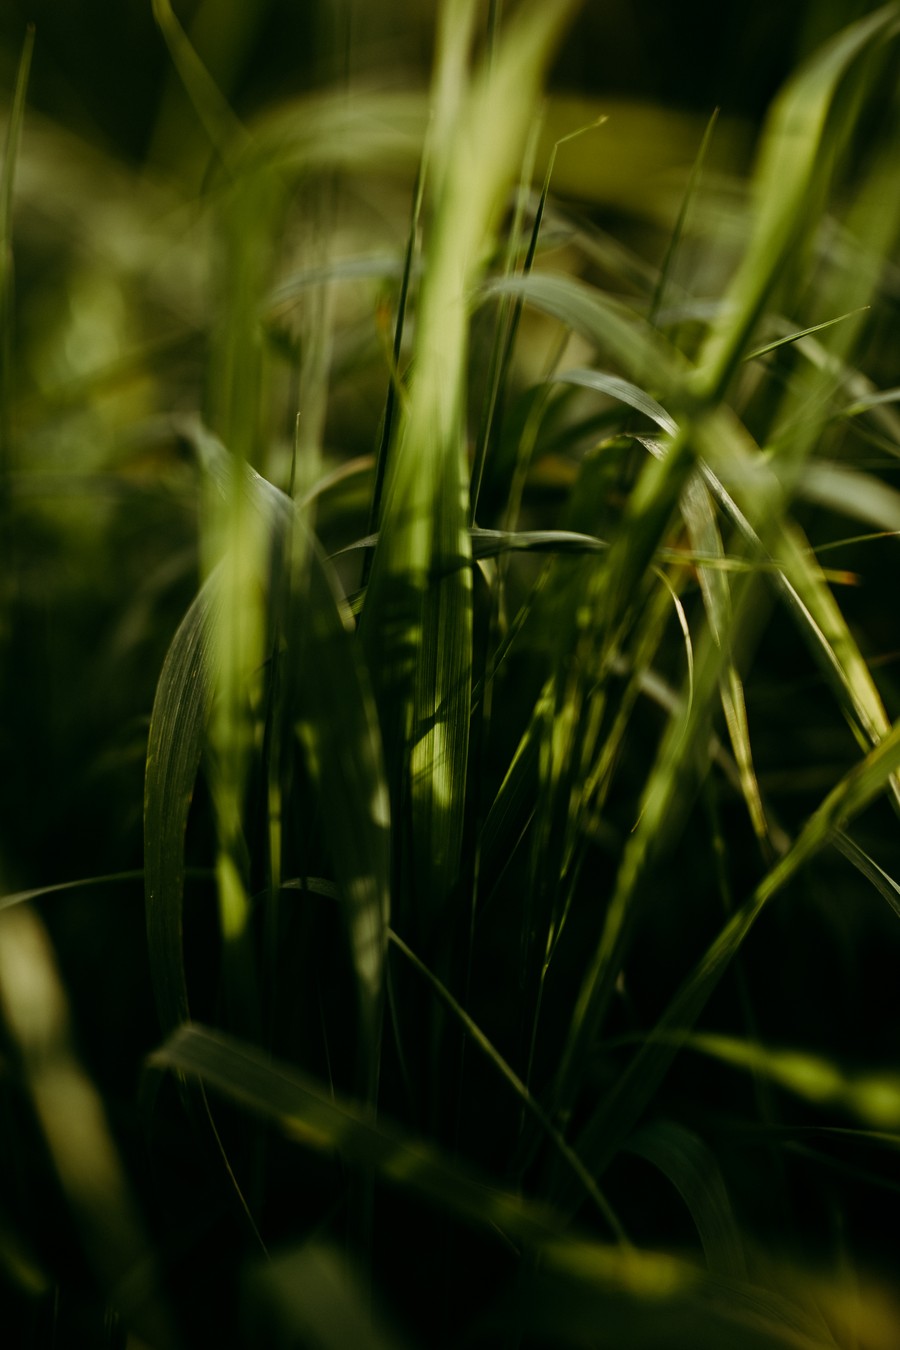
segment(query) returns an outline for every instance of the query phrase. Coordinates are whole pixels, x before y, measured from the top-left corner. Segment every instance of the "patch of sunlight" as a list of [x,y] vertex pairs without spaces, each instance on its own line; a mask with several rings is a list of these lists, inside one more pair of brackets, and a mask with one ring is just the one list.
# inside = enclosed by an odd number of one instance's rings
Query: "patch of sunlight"
[[447,727],[444,721],[436,721],[417,744],[412,755],[412,772],[414,781],[418,784],[428,784],[433,802],[441,809],[448,809],[452,801],[452,763],[447,742]]
[[868,1076],[857,1080],[850,1095],[852,1103],[859,1115],[868,1121],[874,1126],[884,1128],[897,1128],[900,1124],[900,1077],[886,1076]]
[[237,940],[242,936],[246,926],[249,910],[248,898],[234,861],[229,855],[220,852],[216,867],[222,935],[226,942]]
[[379,828],[386,829],[390,827],[390,799],[386,784],[380,781],[375,787],[370,800],[370,814],[373,821]]
[[347,896],[351,909],[351,920],[355,963],[358,976],[367,987],[377,993],[381,986],[385,937],[378,912],[372,902],[372,887],[369,877],[360,876],[354,879],[347,888]]
[[647,1299],[667,1299],[695,1285],[698,1278],[697,1272],[691,1267],[666,1254],[641,1251],[586,1242],[567,1242],[545,1248],[545,1260],[559,1271],[611,1288],[623,1290]]

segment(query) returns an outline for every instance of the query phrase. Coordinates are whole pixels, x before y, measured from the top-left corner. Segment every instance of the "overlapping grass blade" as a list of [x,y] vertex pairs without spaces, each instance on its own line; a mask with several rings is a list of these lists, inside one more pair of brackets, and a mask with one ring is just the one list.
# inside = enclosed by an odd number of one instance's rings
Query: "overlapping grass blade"
[[857,63],[895,35],[900,17],[900,8],[890,3],[845,29],[814,55],[784,88],[769,113],[755,176],[758,216],[750,244],[724,300],[721,320],[713,329],[701,353],[698,392],[701,398],[715,402],[722,396],[775,286],[804,253],[804,242],[814,222],[835,157],[845,141],[849,128],[837,124],[829,115],[840,86]]
[[418,306],[413,378],[388,465],[381,530],[361,622],[363,644],[375,681],[383,734],[391,763],[395,806],[409,794],[414,835],[414,887],[420,924],[445,902],[460,877],[471,695],[472,623],[464,415],[469,296],[477,285],[506,194],[518,165],[541,74],[573,4],[525,7],[507,24],[493,57],[470,78],[466,72],[473,10],[471,4],[446,5],[441,15],[439,55],[434,84],[435,113],[428,151],[426,193],[433,215]]
[[[243,486],[249,509],[269,533],[275,572],[272,583],[278,633],[287,650],[276,659],[289,659],[290,735],[297,735],[319,797],[323,825],[341,894],[359,988],[363,1059],[374,1073],[389,904],[389,809],[376,716],[346,607],[327,565],[290,500],[244,465]],[[181,921],[185,832],[190,802],[207,734],[217,661],[221,659],[221,572],[208,580],[173,640],[159,683],[151,725],[145,794],[145,864],[149,950],[163,1028],[168,1031],[189,1017],[183,965]],[[233,468],[215,439],[204,433],[200,441],[211,478],[221,477],[227,493]],[[239,816],[234,825],[239,839],[243,827]]]
[[711,1274],[747,1278],[747,1261],[739,1229],[724,1180],[713,1152],[697,1134],[674,1121],[660,1120],[642,1128],[627,1141],[626,1149],[650,1162],[668,1178],[682,1197],[695,1224]]
[[485,1034],[446,987],[396,934],[390,933],[390,939],[393,944],[429,984],[437,996],[464,1027],[468,1035],[511,1087],[542,1132],[546,1134],[567,1165],[578,1179],[615,1235],[624,1243],[625,1239],[620,1222],[591,1176],[584,1168],[563,1137],[546,1115],[533,1095]]

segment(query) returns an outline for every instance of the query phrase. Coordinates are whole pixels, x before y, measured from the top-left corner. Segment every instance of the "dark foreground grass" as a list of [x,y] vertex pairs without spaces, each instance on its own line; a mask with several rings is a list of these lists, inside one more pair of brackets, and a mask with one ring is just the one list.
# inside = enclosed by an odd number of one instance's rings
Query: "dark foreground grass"
[[[896,4],[872,12],[809,58],[773,102],[748,182],[723,173],[713,118],[677,195],[635,180],[631,202],[652,242],[651,261],[554,196],[535,109],[574,4],[522,4],[484,24],[472,0],[442,4],[430,95],[342,85],[240,125],[165,0],[154,13],[213,152],[200,191],[123,176],[44,128],[16,172],[30,44],[12,106],[2,188],[4,733],[15,789],[0,940],[4,1032],[0,1256],[12,1345],[886,1347],[894,1346],[900,1075],[896,1069],[900,770],[893,581],[900,518],[895,263],[900,210]],[[37,270],[65,156],[93,231],[56,258],[69,318],[53,322]],[[616,157],[617,122],[601,109],[564,152]],[[25,284],[12,304],[13,188],[36,235],[17,246]]]

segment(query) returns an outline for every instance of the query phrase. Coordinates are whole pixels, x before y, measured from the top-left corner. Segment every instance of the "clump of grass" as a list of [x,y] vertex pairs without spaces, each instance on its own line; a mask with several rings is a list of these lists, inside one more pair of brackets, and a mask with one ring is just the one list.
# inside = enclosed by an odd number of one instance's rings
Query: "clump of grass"
[[[879,388],[859,364],[883,311],[900,219],[895,119],[859,156],[868,75],[900,31],[900,8],[890,4],[840,33],[797,72],[774,103],[761,137],[739,256],[721,296],[694,295],[686,263],[696,222],[719,201],[705,177],[711,122],[657,265],[634,257],[521,178],[545,72],[574,5],[522,4],[481,38],[474,0],[442,4],[430,99],[340,90],[240,127],[163,0],[155,14],[216,153],[203,204],[216,279],[202,415],[181,410],[163,425],[196,473],[200,586],[165,655],[148,728],[141,868],[106,881],[144,880],[149,977],[160,1026],[129,1121],[142,1124],[154,1179],[131,1179],[65,1025],[64,1000],[39,924],[9,915],[0,967],[18,1132],[28,1095],[80,1233],[87,1271],[54,1263],[38,1222],[21,1220],[3,1247],[7,1276],[35,1298],[91,1280],[86,1318],[109,1306],[133,1337],[175,1346],[214,1332],[256,1343],[745,1346],[887,1345],[900,1320],[876,1280],[889,1225],[866,1241],[860,1186],[888,1205],[900,1107],[888,1038],[859,1004],[860,970],[840,960],[840,932],[856,958],[895,950],[890,810],[900,804],[900,744],[891,679],[880,679],[852,586],[874,546],[900,531],[900,500],[884,479],[900,447],[895,390]],[[409,234],[373,249],[365,193],[379,173],[410,190]],[[58,1011],[49,1031],[18,1008],[29,977]],[[565,230],[567,268],[554,271],[549,226]],[[83,1154],[57,1128],[70,1110]],[[550,354],[537,378],[528,345]]]

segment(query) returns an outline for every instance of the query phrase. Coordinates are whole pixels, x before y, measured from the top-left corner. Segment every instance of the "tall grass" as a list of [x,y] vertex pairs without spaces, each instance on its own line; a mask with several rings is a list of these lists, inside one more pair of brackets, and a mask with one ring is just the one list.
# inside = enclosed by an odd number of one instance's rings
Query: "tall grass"
[[[713,118],[650,261],[555,199],[536,108],[574,3],[491,7],[486,30],[475,0],[442,3],[429,96],[341,86],[240,125],[165,0],[154,14],[213,151],[201,201],[168,207],[151,305],[181,316],[163,351],[176,375],[154,373],[157,345],[51,399],[4,378],[5,511],[13,514],[18,562],[41,524],[33,457],[100,427],[121,480],[162,482],[184,552],[129,613],[146,651],[167,642],[148,726],[141,865],[113,873],[98,854],[93,878],[7,896],[0,945],[8,1152],[23,1146],[53,1220],[12,1190],[0,1209],[0,1261],[30,1344],[126,1344],[888,1347],[900,1329],[882,1269],[891,1258],[900,1116],[890,991],[899,910],[892,814],[900,804],[900,733],[890,664],[890,580],[900,499],[888,481],[900,449],[890,370],[899,208],[897,92],[886,76],[900,30],[900,7],[891,3],[838,34],[798,70],[770,107],[746,192],[721,176]],[[127,929],[131,979],[66,998],[65,914],[108,889],[130,914],[144,883],[146,940]],[[173,402],[122,437],[121,411],[103,400],[137,382]],[[133,1089],[123,1093],[90,1036],[79,1046],[70,1018],[100,1038],[133,1019],[120,1054]],[[601,109],[574,145],[600,157],[620,133]],[[181,596],[195,566],[198,586],[174,634],[153,598]],[[27,53],[7,139],[15,146],[22,120]],[[199,305],[179,278],[210,268]],[[8,150],[0,203],[12,201],[15,152]],[[29,606],[10,589],[6,633]],[[6,348],[16,336],[1,276]],[[138,204],[163,200],[142,182]],[[151,989],[158,1023],[144,1030]]]

